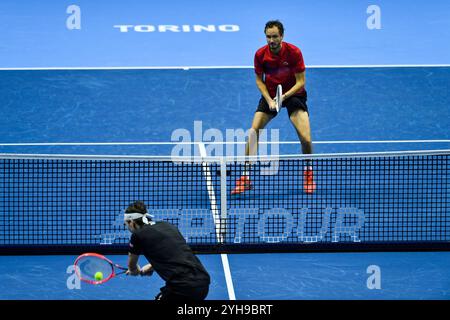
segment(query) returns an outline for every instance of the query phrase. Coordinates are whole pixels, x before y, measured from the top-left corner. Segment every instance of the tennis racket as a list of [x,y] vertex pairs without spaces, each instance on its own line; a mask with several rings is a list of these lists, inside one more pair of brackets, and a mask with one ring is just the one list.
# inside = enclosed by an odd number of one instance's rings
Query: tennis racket
[[[79,256],[75,261],[75,272],[78,277],[82,281],[95,285],[104,283],[108,281],[118,275],[126,273],[128,269],[112,262],[104,256],[99,254],[93,253],[86,253]],[[101,272],[103,276],[102,279],[96,279],[94,274]]]
[[276,103],[276,111],[279,112],[282,107],[282,86],[280,83],[277,87],[275,99],[274,99]]

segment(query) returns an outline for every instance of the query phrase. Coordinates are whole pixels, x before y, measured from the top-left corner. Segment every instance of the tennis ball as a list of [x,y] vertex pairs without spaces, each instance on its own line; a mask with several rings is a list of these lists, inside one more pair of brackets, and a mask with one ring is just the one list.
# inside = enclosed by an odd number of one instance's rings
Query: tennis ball
[[101,272],[96,272],[94,276],[95,278],[95,280],[99,281],[103,279],[103,273]]

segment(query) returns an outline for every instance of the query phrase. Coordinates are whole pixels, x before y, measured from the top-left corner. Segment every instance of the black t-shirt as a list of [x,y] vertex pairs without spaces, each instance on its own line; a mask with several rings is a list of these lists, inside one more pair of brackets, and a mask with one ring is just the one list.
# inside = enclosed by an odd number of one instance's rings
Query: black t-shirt
[[210,276],[200,261],[193,253],[191,249],[187,244],[183,236],[175,226],[165,221],[159,221],[152,225],[145,225],[132,234],[129,245],[129,253],[137,255],[143,254],[152,265],[154,269],[162,279],[166,281],[166,285],[173,287],[198,287],[210,285]]

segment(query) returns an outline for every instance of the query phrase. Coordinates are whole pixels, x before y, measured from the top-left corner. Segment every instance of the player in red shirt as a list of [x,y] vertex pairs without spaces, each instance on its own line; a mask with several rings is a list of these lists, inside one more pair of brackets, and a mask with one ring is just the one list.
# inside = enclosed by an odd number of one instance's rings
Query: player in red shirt
[[[299,48],[287,42],[283,42],[284,30],[282,23],[277,20],[267,22],[264,30],[268,44],[256,51],[254,62],[256,77],[256,84],[262,95],[257,109],[254,116],[250,132],[256,133],[254,135],[250,134],[246,147],[246,156],[256,155],[259,133],[277,114],[275,98],[277,85],[281,84],[283,89],[282,104],[287,110],[289,118],[294,126],[300,141],[303,154],[312,154],[312,145],[308,110],[307,105],[307,93],[305,89],[305,67],[302,54]],[[232,194],[240,194],[252,188],[249,176],[249,163],[246,163],[244,172],[237,182]],[[308,160],[304,173],[304,191],[309,194],[313,193],[316,187],[313,176],[312,166]]]

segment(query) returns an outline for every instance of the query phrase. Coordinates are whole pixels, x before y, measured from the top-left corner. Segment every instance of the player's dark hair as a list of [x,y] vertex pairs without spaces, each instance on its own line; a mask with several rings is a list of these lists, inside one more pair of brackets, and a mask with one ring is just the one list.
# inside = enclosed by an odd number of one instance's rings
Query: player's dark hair
[[285,35],[284,34],[284,27],[282,23],[278,20],[271,20],[267,22],[265,26],[264,33],[265,33],[268,28],[277,27],[279,31],[281,36]]
[[[131,204],[128,207],[125,211],[125,213],[143,213],[143,214],[147,213],[147,208],[144,202],[142,201],[136,201]],[[145,224],[142,222],[142,218],[140,218],[138,219],[133,220],[137,225],[142,226]]]

